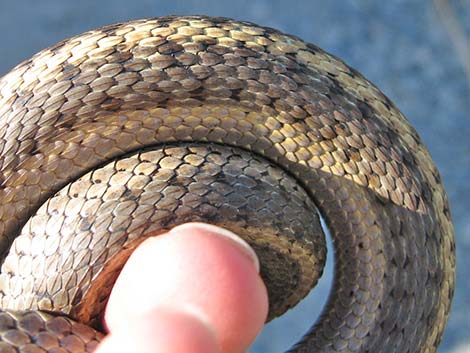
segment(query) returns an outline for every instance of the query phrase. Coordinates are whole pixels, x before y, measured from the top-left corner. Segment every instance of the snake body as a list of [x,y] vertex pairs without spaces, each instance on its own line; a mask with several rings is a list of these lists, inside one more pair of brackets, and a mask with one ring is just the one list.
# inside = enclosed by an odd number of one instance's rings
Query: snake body
[[446,324],[454,288],[455,252],[452,223],[447,198],[435,165],[414,129],[387,97],[351,67],[313,45],[279,31],[229,19],[188,16],[140,20],[104,27],[56,44],[16,67],[0,80],[0,247],[4,261],[0,277],[0,352],[56,352],[91,352],[102,336],[83,322],[99,328],[100,316],[112,283],[130,252],[142,238],[189,220],[202,220],[228,227],[245,237],[259,255],[270,298],[270,319],[280,314],[304,297],[321,273],[325,255],[324,242],[318,220],[317,208],[326,220],[335,246],[335,276],[332,293],[322,315],[291,352],[436,352]]

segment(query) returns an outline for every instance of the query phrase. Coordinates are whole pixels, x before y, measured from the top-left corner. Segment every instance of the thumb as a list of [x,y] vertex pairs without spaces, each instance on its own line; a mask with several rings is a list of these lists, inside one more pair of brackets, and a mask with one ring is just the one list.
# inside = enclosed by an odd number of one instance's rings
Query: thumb
[[148,352],[235,353],[245,352],[261,330],[266,319],[268,308],[267,292],[259,274],[258,260],[254,252],[243,240],[227,230],[202,223],[189,223],[177,227],[165,234],[147,239],[134,251],[122,271],[114,287],[108,303],[105,320],[111,333],[97,351],[101,353],[138,351],[144,353]]

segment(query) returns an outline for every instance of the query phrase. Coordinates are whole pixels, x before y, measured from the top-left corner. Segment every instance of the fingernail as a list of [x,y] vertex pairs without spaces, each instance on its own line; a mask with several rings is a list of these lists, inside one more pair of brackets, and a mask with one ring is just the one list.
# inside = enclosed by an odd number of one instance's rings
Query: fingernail
[[170,230],[169,233],[184,231],[190,231],[195,229],[198,229],[221,236],[231,240],[234,243],[246,254],[247,254],[254,264],[257,271],[259,274],[260,268],[259,260],[255,252],[249,244],[243,239],[234,233],[226,229],[213,225],[200,222],[190,222],[175,227]]

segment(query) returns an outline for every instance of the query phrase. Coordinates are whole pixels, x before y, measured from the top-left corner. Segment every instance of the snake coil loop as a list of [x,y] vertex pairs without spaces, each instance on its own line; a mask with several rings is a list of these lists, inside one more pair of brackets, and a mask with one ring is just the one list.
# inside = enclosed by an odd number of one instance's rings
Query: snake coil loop
[[342,61],[299,39],[268,28],[223,18],[188,16],[140,20],[108,26],[71,38],[43,51],[14,69],[0,80],[0,247],[3,260],[0,278],[0,352],[31,352],[33,348],[50,353],[58,345],[71,352],[91,352],[102,335],[83,323],[99,328],[100,314],[117,273],[143,235],[154,234],[187,220],[202,220],[226,227],[244,236],[258,253],[270,298],[270,319],[281,314],[305,296],[321,273],[326,251],[316,209],[325,217],[335,246],[335,276],[333,290],[323,314],[291,352],[436,352],[446,324],[454,287],[455,249],[449,205],[437,169],[414,129],[397,109],[376,87]]

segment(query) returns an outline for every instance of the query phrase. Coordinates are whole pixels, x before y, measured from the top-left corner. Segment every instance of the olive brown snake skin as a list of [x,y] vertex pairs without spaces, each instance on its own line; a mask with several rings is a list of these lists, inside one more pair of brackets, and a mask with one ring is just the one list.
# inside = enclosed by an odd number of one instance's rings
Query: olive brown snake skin
[[3,263],[0,276],[0,352],[92,352],[103,335],[87,325],[100,329],[101,314],[113,282],[132,250],[146,237],[190,220],[206,221],[236,231],[252,245],[259,257],[270,300],[270,319],[282,314],[305,296],[321,274],[326,253],[318,212],[327,222],[335,246],[335,276],[332,293],[320,319],[290,352],[436,352],[445,328],[454,288],[455,248],[450,210],[438,171],[414,129],[392,103],[359,73],[312,44],[268,28],[223,18],[191,16],[157,18],[112,25],[66,40],[37,54],[0,79],[0,250]]

